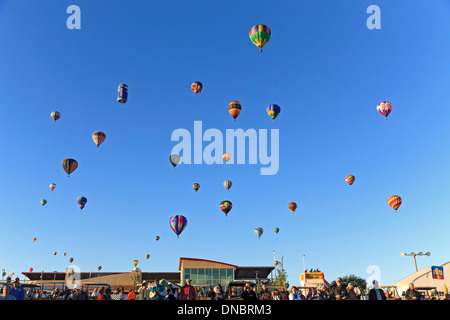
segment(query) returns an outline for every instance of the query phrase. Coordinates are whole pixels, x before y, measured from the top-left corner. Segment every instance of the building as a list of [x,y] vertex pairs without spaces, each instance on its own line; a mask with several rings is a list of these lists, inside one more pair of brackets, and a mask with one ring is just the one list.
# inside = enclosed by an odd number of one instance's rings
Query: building
[[120,286],[127,290],[131,290],[144,281],[151,282],[164,279],[175,284],[184,285],[186,279],[190,279],[193,286],[200,287],[205,290],[212,286],[219,284],[224,287],[233,282],[240,281],[250,281],[255,282],[264,281],[268,281],[268,277],[274,268],[265,266],[259,267],[240,267],[236,265],[204,259],[186,258],[181,257],[178,268],[179,272],[142,272],[139,268],[135,268],[130,272],[77,272],[73,269],[67,268],[65,272],[22,272],[22,274],[28,278],[30,283],[39,284],[50,290],[57,286],[61,288],[66,285],[70,288],[78,281],[82,284],[91,283],[107,283],[111,285],[113,290]]

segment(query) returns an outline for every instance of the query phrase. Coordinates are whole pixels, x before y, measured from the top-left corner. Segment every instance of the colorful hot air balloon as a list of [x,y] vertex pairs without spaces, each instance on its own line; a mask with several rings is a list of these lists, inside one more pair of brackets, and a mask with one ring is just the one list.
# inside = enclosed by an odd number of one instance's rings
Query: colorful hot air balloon
[[155,236],[156,241],[157,241],[161,238],[159,236]]
[[133,265],[136,267],[138,264],[138,260],[133,260]]
[[35,237],[32,239],[33,241],[34,242],[38,239]]
[[56,184],[52,183],[49,185],[49,186],[52,191],[56,188]]
[[223,161],[224,159],[226,163],[227,162],[231,159],[231,157],[230,153],[224,153],[223,157]]
[[277,235],[279,231],[279,228],[275,228],[274,230]]
[[69,159],[65,159],[62,163],[63,168],[69,176],[78,166],[78,164],[76,160],[68,158]]
[[385,116],[386,120],[387,120],[388,115],[391,113],[392,109],[392,105],[390,102],[386,101],[381,101],[377,106],[377,110],[381,115]]
[[402,204],[402,200],[400,196],[396,195],[391,195],[387,200],[388,204],[397,212],[397,210],[400,206]]
[[47,201],[46,199],[43,199],[42,198],[41,203],[43,206],[46,205]]
[[70,258],[69,261],[71,263],[75,260],[72,258]]
[[200,187],[201,186],[197,183],[194,183],[193,186],[194,189],[197,193],[197,191]]
[[230,114],[235,120],[236,122],[236,119],[239,115],[241,112],[241,104],[237,101],[233,101],[229,103],[228,107],[228,111]]
[[97,268],[99,272],[102,268],[102,266],[99,266]]
[[53,255],[56,255],[57,253],[58,252],[53,252]]
[[33,268],[29,268],[29,272],[33,272],[34,269]]
[[262,235],[263,231],[264,230],[260,227],[258,227],[254,229],[255,234],[258,236],[259,239],[261,235]]
[[345,177],[345,181],[350,185],[352,185],[354,183],[355,179],[356,178],[352,175],[349,175]]
[[118,96],[117,101],[122,104],[127,102],[128,94],[128,86],[125,84],[120,84],[118,88]]
[[63,256],[66,256],[66,253],[63,253]]
[[80,197],[79,198],[78,196],[77,201],[78,206],[79,204],[80,210],[82,210],[87,202],[87,198],[86,198],[82,196]]
[[229,180],[226,180],[224,183],[224,187],[228,190],[231,188],[232,184],[233,183]]
[[97,131],[93,133],[92,138],[97,146],[97,148],[104,142],[106,138],[106,134],[100,131]]
[[171,217],[170,221],[170,225],[173,231],[177,234],[177,238],[179,238],[179,236],[184,229],[186,228],[187,224],[187,220],[184,216],[180,215],[175,215]]
[[145,256],[147,260],[149,259],[150,255],[148,254],[145,255]]
[[201,92],[203,86],[201,82],[200,81],[196,81],[191,84],[191,90],[195,93],[197,94]]
[[58,120],[60,118],[61,114],[57,111],[53,111],[52,113],[51,111],[51,116],[54,121]]
[[220,209],[225,213],[226,217],[228,213],[232,208],[232,203],[230,201],[226,200],[220,203]]
[[262,52],[262,48],[267,44],[271,37],[271,30],[265,25],[261,24],[257,24],[251,28],[250,33],[249,31],[249,36],[251,40],[256,46],[260,48],[260,52]]
[[175,170],[176,165],[178,164],[180,160],[180,156],[176,154],[172,154],[171,156],[170,154],[169,160],[173,166]]
[[281,110],[279,106],[275,104],[272,104],[268,106],[266,110],[269,116],[275,121],[275,119],[279,114]]
[[297,209],[297,204],[294,202],[292,202],[288,204],[288,208],[293,212]]

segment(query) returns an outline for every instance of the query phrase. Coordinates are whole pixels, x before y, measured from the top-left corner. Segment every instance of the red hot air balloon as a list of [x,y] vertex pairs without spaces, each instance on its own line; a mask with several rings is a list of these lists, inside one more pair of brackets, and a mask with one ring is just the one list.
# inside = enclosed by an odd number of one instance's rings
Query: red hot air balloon
[[294,202],[292,202],[288,204],[288,208],[292,211],[293,214],[294,212],[297,208],[297,204]]
[[34,269],[33,268],[29,268],[29,272],[33,272]]
[[397,210],[400,206],[402,204],[402,200],[400,196],[396,195],[391,195],[387,200],[388,204],[397,212]]

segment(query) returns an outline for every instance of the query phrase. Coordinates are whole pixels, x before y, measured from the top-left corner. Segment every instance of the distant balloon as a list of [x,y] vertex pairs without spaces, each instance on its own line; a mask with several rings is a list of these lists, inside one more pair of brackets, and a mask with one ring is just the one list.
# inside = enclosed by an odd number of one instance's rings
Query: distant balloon
[[197,183],[195,183],[194,182],[193,187],[196,192],[200,187],[201,186]]
[[233,183],[229,180],[226,180],[224,183],[224,187],[228,190],[231,188],[232,184]]
[[224,159],[226,163],[227,162],[231,159],[231,157],[230,153],[224,153],[223,157],[223,161]]
[[156,241],[157,241],[161,238],[159,236],[155,236]]
[[184,216],[180,215],[175,215],[171,217],[170,221],[170,225],[173,231],[177,234],[177,238],[179,238],[179,236],[184,229],[186,228],[187,224],[187,220]]
[[201,92],[203,86],[201,82],[200,81],[196,81],[191,84],[191,90],[195,93],[197,94]]
[[145,255],[145,256],[147,260],[149,259],[150,255],[148,254]]
[[38,239],[35,237],[32,239],[33,241],[34,242]]
[[385,116],[386,120],[387,120],[388,115],[391,113],[392,109],[392,105],[390,102],[386,101],[381,101],[377,106],[377,110],[381,115]]
[[274,261],[274,265],[275,267],[280,263],[278,261]]
[[350,185],[352,185],[354,183],[355,179],[356,178],[352,175],[349,175],[345,177],[345,181]]
[[65,159],[62,163],[63,168],[69,176],[78,166],[78,164],[76,160],[68,158],[69,159]]
[[47,200],[46,199],[42,199],[41,202],[41,203],[44,207],[47,203]]
[[258,236],[259,239],[261,235],[262,235],[263,231],[264,230],[260,227],[258,227],[254,229],[255,234]]
[[49,186],[52,191],[56,188],[56,184],[52,183],[49,185]]
[[274,230],[277,235],[279,231],[279,228],[275,228]]
[[79,204],[80,210],[82,210],[87,202],[87,198],[86,198],[82,196],[80,197],[79,198],[78,196],[77,201],[78,206]]
[[292,202],[288,204],[288,208],[293,212],[297,209],[297,204],[294,202]]
[[138,260],[133,260],[133,265],[136,267],[138,264]]
[[71,263],[75,260],[72,258],[70,258],[69,261]]
[[266,110],[269,116],[275,121],[275,119],[279,114],[281,110],[281,109],[278,105],[274,104],[272,104],[268,106]]
[[63,253],[63,256],[66,256],[66,253]]
[[97,268],[99,272],[102,268],[102,266],[99,266]]
[[249,31],[249,36],[251,40],[256,46],[260,48],[260,52],[262,52],[262,48],[267,44],[271,37],[271,30],[265,25],[261,24],[257,24],[251,28],[250,33]]
[[33,268],[29,268],[29,272],[33,272],[34,269]]
[[57,111],[53,111],[52,113],[51,111],[51,116],[54,121],[58,120],[61,116],[61,114]]
[[232,208],[232,203],[230,201],[226,200],[220,203],[220,209],[225,213],[226,217],[228,213]]
[[175,170],[175,168],[179,162],[180,160],[180,156],[176,154],[172,154],[169,158],[169,160],[173,166],[174,168]]
[[56,255],[57,253],[58,252],[53,252],[53,255]]
[[397,212],[397,210],[400,206],[402,204],[402,200],[400,196],[396,195],[391,195],[387,200],[388,204]]
[[118,96],[117,101],[122,104],[127,102],[128,96],[128,86],[125,84],[120,84],[118,88]]
[[241,108],[242,110],[241,104],[237,101],[233,101],[229,103],[228,107],[228,111],[230,114],[235,120],[236,122],[236,119],[239,115],[241,112]]
[[97,148],[104,142],[106,138],[106,134],[100,131],[97,131],[93,133],[92,138],[95,143],[97,146]]

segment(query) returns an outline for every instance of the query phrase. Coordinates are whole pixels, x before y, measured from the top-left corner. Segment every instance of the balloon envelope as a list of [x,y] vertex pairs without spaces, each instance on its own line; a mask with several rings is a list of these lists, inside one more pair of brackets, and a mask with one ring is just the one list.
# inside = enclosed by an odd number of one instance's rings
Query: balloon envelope
[[177,164],[178,164],[180,160],[180,156],[176,154],[172,154],[171,156],[170,154],[169,160],[173,166],[175,168]]
[[279,231],[279,228],[275,228],[274,230],[277,235]]
[[82,196],[80,197],[78,197],[77,200],[77,204],[79,205],[80,209],[83,209],[85,205],[87,202],[87,198],[86,198]]
[[54,190],[56,188],[56,184],[52,183],[49,185],[49,186],[51,190]]
[[254,229],[255,234],[258,236],[259,239],[261,235],[262,235],[263,231],[264,230],[260,227],[258,227]]
[[228,190],[231,188],[232,184],[233,183],[229,180],[226,180],[224,183],[224,187]]
[[63,168],[67,174],[69,176],[78,166],[78,164],[76,160],[68,158],[69,159],[65,159],[62,163]]
[[224,159],[227,163],[231,158],[231,157],[230,153],[224,153],[223,157],[223,161]]
[[95,143],[97,146],[97,148],[104,142],[106,138],[106,134],[100,131],[97,131],[93,133],[92,138]]
[[293,212],[296,210],[297,206],[298,205],[294,202],[290,202],[292,203],[289,203],[288,208]]
[[400,196],[396,195],[391,195],[387,200],[388,203],[396,212],[402,203],[402,200]]
[[41,202],[42,205],[44,206],[47,202],[47,200],[46,199],[42,199]]
[[51,111],[51,116],[54,121],[58,120],[60,118],[61,114],[57,111],[53,111],[52,113]]
[[133,265],[136,267],[138,264],[138,260],[133,260]]
[[225,200],[220,203],[220,208],[225,214],[227,217],[227,213],[232,209],[232,205],[231,201]]
[[161,238],[159,236],[155,236],[155,238],[157,241]]
[[197,93],[201,92],[203,86],[201,82],[200,81],[196,81],[191,84],[191,89],[194,93],[198,94]]
[[194,182],[193,187],[196,192],[200,187],[201,186],[197,183],[195,183]]
[[392,109],[392,105],[390,102],[386,101],[381,101],[377,106],[377,110],[381,115],[386,117],[387,120],[388,115],[391,113]]
[[345,177],[345,181],[350,185],[352,185],[354,183],[355,179],[356,178],[352,175],[349,175]]
[[228,107],[228,111],[230,114],[235,120],[236,122],[236,119],[239,115],[241,112],[242,107],[240,103],[237,101],[233,101],[229,103]]
[[145,255],[145,256],[147,260],[149,259],[150,255],[148,254]]
[[281,109],[278,105],[274,104],[272,104],[268,106],[266,110],[269,116],[275,121],[275,119],[279,114],[281,110]]
[[179,236],[184,229],[186,228],[187,224],[187,220],[184,216],[180,215],[175,215],[171,217],[170,221],[170,225],[173,231],[177,234],[177,238],[179,238]]
[[249,32],[249,36],[251,40],[256,46],[260,48],[260,52],[261,52],[263,47],[267,44],[271,37],[271,30],[266,25],[260,24],[256,24],[258,25],[253,26]]
[[33,270],[35,269],[31,268],[30,267],[29,272],[33,272]]

